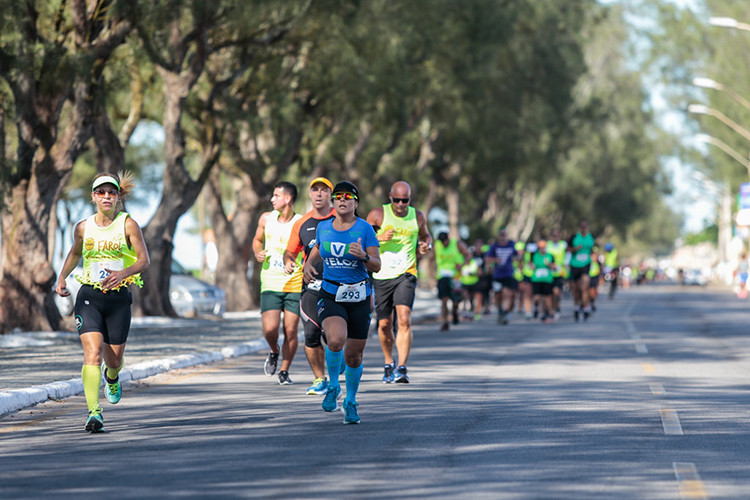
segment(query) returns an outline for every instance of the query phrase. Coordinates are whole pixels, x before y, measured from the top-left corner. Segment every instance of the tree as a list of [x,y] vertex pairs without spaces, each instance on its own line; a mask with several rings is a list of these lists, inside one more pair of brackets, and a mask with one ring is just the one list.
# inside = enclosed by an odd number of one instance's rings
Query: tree
[[1,1],[0,6],[4,14],[0,20],[0,31],[3,42],[0,46],[0,76],[12,93],[12,104],[17,118],[16,159],[7,165],[7,186],[3,194],[2,239],[2,256],[0,264],[0,303],[15,305],[0,309],[0,332],[16,327],[44,330],[57,328],[60,318],[50,294],[56,276],[51,264],[51,239],[54,235],[53,209],[77,159],[93,134],[93,123],[97,118],[97,100],[103,71],[112,53],[125,39],[132,29],[130,2],[113,0],[86,1],[72,0],[68,3]]

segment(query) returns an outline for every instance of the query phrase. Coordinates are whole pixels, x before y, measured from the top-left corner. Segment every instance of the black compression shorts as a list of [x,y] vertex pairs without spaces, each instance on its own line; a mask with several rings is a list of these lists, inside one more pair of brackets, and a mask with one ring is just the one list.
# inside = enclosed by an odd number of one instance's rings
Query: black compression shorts
[[103,334],[104,342],[111,345],[122,345],[127,341],[132,315],[131,311],[132,297],[131,292],[124,287],[117,291],[110,290],[105,293],[89,285],[82,285],[77,295],[74,311],[75,321],[79,334],[94,332],[99,332]]

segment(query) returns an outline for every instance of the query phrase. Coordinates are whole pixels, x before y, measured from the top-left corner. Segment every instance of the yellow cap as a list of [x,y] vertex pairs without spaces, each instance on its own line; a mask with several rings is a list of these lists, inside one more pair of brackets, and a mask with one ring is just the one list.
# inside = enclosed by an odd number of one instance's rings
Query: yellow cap
[[333,190],[333,185],[331,181],[324,177],[317,177],[310,182],[310,186],[308,187],[312,188],[314,184],[318,183],[322,183],[326,185],[329,189]]

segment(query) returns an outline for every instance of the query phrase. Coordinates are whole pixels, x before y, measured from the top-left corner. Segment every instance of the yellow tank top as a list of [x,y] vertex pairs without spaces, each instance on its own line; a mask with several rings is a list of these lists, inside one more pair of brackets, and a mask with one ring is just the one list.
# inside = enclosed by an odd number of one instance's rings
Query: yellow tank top
[[381,271],[373,274],[373,278],[381,280],[396,278],[406,273],[417,275],[417,265],[416,250],[419,233],[419,228],[416,215],[416,209],[408,206],[408,214],[404,217],[398,217],[393,212],[391,204],[385,204],[383,208],[383,221],[380,229],[377,234],[382,234],[389,230],[395,230],[392,239],[388,241],[380,242]]
[[288,221],[284,223],[279,222],[279,212],[275,210],[270,213],[266,222],[264,236],[264,248],[267,254],[261,268],[261,292],[269,291],[278,292],[301,292],[302,284],[302,252],[297,257],[297,266],[293,274],[284,274],[284,268],[283,255],[291,235],[294,223],[303,216],[296,214]]
[[[83,263],[83,274],[75,278],[80,282],[101,289],[101,283],[109,273],[106,269],[114,271],[128,268],[136,262],[137,257],[133,249],[128,247],[125,231],[125,223],[130,214],[121,211],[108,227],[100,227],[95,223],[95,214],[86,219],[84,227],[83,247],[82,251]],[[142,286],[143,282],[139,273],[126,278],[116,289],[132,284]]]

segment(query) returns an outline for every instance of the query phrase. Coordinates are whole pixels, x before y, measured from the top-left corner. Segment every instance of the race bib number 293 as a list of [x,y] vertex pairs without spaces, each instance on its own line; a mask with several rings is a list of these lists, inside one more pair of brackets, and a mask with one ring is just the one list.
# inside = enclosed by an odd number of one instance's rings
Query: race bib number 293
[[359,302],[365,300],[366,296],[366,283],[363,281],[355,284],[342,284],[338,286],[335,300],[338,302]]

